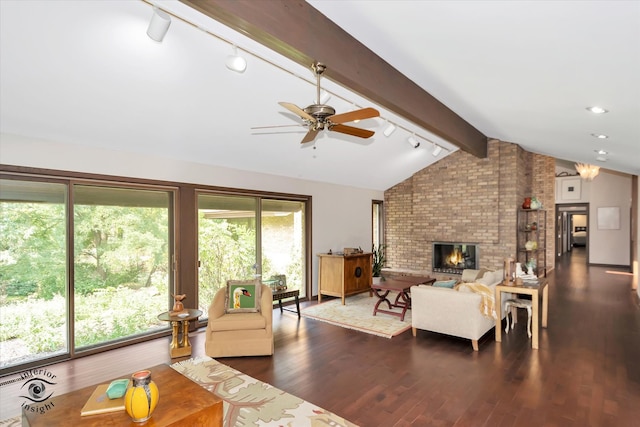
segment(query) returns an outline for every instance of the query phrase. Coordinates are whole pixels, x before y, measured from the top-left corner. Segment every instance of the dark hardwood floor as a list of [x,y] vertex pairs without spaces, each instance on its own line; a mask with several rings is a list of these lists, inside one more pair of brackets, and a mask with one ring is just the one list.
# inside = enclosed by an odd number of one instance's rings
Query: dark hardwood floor
[[[526,334],[526,313],[522,310],[515,330],[503,337],[503,343],[495,343],[493,331],[488,333],[479,341],[480,352],[473,352],[470,341],[422,331],[415,338],[408,331],[390,340],[303,318],[299,320],[294,313],[274,311],[275,355],[270,357],[226,358],[219,361],[337,414],[363,427],[374,426],[634,426],[640,425],[640,308],[636,294],[630,289],[632,276],[617,269],[586,265],[584,249],[578,249],[561,260],[550,276],[549,328],[541,330],[539,350],[532,350]],[[47,367],[58,376],[57,394],[130,373],[141,368],[171,361],[168,355],[168,337],[145,343]],[[18,404],[10,398],[12,385],[2,388],[2,418],[19,414]],[[203,354],[203,332],[192,334],[195,356]]]

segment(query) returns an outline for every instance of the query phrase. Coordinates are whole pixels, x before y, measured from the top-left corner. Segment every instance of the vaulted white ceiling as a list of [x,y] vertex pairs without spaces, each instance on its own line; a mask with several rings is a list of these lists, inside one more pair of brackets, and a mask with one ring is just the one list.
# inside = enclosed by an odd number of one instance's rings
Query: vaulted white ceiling
[[[375,137],[365,140],[326,131],[312,144],[299,144],[306,131],[302,126],[262,129],[252,127],[301,123],[277,103],[285,100],[304,108],[316,100],[313,73],[176,1],[156,2],[175,16],[162,44],[151,41],[145,33],[153,8],[144,1],[0,1],[0,7],[0,132],[119,150],[149,152],[166,157],[293,177],[383,190],[403,180],[458,148],[325,78],[321,86],[333,95],[327,103],[340,112],[371,105],[381,110],[382,118],[362,121],[354,125],[376,131]],[[640,2],[608,1],[505,2],[501,1],[315,1],[311,4],[487,136],[516,143],[527,150],[567,160],[586,162],[632,174],[640,174]],[[237,44],[249,63],[242,75],[228,70],[223,63],[232,50],[230,43]],[[590,105],[600,105],[610,112],[597,117],[585,110]],[[390,120],[399,127],[389,138],[381,134]],[[415,133],[422,146],[414,150],[405,139]],[[596,149],[607,150],[607,162],[596,162]],[[438,157],[432,155],[434,143],[446,148]],[[609,139],[599,140],[590,134],[607,134]]]

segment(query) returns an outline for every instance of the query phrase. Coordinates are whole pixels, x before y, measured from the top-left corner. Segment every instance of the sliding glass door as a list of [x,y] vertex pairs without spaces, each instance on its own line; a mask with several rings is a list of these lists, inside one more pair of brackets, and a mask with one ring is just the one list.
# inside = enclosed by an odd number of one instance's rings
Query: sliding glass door
[[170,219],[171,196],[169,192],[138,189],[75,185],[73,194],[74,224],[74,325],[75,348],[80,349],[141,334],[168,324],[157,319],[158,314],[167,310],[171,274],[170,261],[171,254]]
[[227,280],[244,280],[260,276],[267,284],[275,276],[284,277],[288,288],[300,290],[300,297],[306,297],[306,232],[305,201],[282,200],[274,198],[264,198],[257,196],[244,196],[213,194],[201,192],[198,196],[198,238],[199,274],[198,283],[199,309],[206,313],[217,290],[226,286]]
[[300,201],[294,201],[270,199],[263,199],[261,214],[261,252],[262,258],[261,267],[262,277],[267,283],[272,279],[284,279],[288,290],[300,290],[300,297],[306,297],[305,273],[305,204]]
[[217,290],[226,286],[227,280],[245,280],[254,278],[257,273],[257,236],[256,232],[257,222],[258,199],[254,197],[219,195],[211,194],[198,194],[198,255],[199,259],[198,292],[199,309],[203,311],[205,318],[209,307]]
[[67,195],[67,185],[60,183],[1,179],[0,184],[0,368],[69,353],[67,310],[67,257],[66,253],[67,231],[66,207]]
[[158,314],[167,310],[172,273],[170,260],[173,255],[172,220],[173,191],[78,184],[69,181],[2,179],[0,185],[0,369],[32,364],[39,360],[65,358],[77,352],[140,335],[169,325],[156,319]]

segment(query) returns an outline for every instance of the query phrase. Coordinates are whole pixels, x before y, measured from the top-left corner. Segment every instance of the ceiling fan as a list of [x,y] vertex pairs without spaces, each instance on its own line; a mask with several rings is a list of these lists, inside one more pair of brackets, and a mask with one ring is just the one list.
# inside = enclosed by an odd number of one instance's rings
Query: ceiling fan
[[301,144],[307,143],[313,141],[317,135],[319,131],[325,129],[362,138],[368,138],[374,135],[375,132],[368,130],[346,125],[344,123],[377,117],[381,114],[375,108],[365,108],[340,114],[335,114],[335,109],[329,105],[321,104],[320,99],[320,77],[327,67],[321,63],[316,63],[311,66],[316,76],[317,82],[317,94],[316,103],[308,106],[302,109],[294,104],[286,102],[279,102],[279,104],[297,115],[302,119],[309,130],[302,140]]

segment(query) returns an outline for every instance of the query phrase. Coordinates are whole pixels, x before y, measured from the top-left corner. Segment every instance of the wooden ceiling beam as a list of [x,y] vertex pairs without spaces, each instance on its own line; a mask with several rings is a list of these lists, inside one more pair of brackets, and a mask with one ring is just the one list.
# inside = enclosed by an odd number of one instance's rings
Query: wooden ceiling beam
[[182,0],[180,1],[277,52],[301,65],[308,66],[316,62],[324,63],[327,67],[324,76],[441,137],[469,153],[481,158],[487,157],[487,137],[443,104],[413,82],[306,2],[301,0]]

